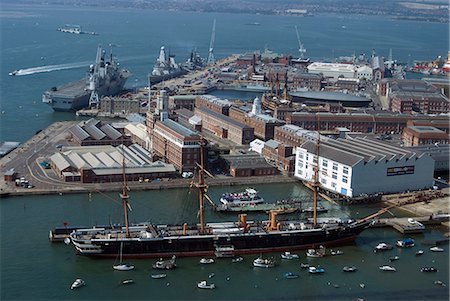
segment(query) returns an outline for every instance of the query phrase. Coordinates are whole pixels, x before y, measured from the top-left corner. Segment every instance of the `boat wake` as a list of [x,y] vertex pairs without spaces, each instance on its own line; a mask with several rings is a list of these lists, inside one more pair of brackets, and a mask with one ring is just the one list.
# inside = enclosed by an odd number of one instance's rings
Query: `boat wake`
[[79,68],[88,66],[92,63],[90,62],[81,62],[77,63],[71,63],[65,64],[51,65],[35,67],[17,70],[14,71],[10,73],[10,75],[19,76],[30,75],[34,74],[39,73],[49,72],[62,70]]

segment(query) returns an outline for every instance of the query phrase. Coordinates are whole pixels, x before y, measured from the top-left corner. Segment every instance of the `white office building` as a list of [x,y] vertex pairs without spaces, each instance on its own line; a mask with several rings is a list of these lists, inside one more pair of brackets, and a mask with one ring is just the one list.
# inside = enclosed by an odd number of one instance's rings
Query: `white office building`
[[[430,155],[418,153],[378,141],[359,137],[353,138],[348,137],[347,139],[326,139],[320,142],[318,165],[318,179],[322,188],[349,197],[355,197],[363,194],[388,193],[430,188],[433,184],[434,161]],[[308,140],[296,149],[295,177],[307,181],[313,181],[315,166],[317,166],[316,143]]]
[[341,78],[349,78],[360,79],[364,78],[370,81],[373,77],[373,69],[370,67],[365,65],[359,66],[353,64],[331,63],[315,62],[307,66],[308,73],[315,74],[322,74],[324,77],[336,79]]

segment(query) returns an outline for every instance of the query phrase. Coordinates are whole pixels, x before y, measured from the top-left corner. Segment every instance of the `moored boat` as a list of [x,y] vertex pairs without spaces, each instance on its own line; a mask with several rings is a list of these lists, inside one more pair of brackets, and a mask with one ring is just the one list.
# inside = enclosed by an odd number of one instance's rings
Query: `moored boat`
[[[233,255],[281,252],[296,249],[305,249],[313,245],[343,245],[353,243],[357,235],[369,226],[370,220],[374,215],[357,221],[340,219],[329,219],[325,221],[318,221],[315,217],[311,219],[288,220],[278,221],[276,212],[270,212],[268,221],[249,221],[242,215],[238,221],[205,223],[203,205],[208,186],[204,182],[205,173],[204,169],[199,167],[197,187],[200,191],[200,200],[199,223],[175,225],[171,224],[157,225],[150,223],[145,223],[134,225],[128,225],[128,189],[124,183],[121,195],[124,211],[125,226],[114,230],[98,227],[76,229],[70,234],[70,238],[77,251],[82,255],[97,257],[109,257],[116,256],[119,252],[121,243],[127,244],[123,251],[123,257],[143,258],[148,257],[187,256],[211,256],[219,246],[234,246]],[[159,266],[167,267],[159,262]],[[316,190],[313,197],[317,198]],[[203,162],[202,154],[200,162]]]
[[298,254],[296,254],[286,251],[285,253],[281,254],[281,258],[284,259],[290,260],[294,259],[298,259],[299,258]]
[[162,258],[153,264],[152,267],[155,269],[167,270],[172,269],[176,267],[176,257],[174,254],[171,259],[165,259],[167,260],[162,259]]
[[252,205],[260,204],[264,202],[264,200],[260,195],[259,197],[258,191],[252,188],[246,188],[244,191],[232,193],[224,193],[220,199],[220,202],[225,205],[231,206]]
[[332,256],[340,255],[344,254],[344,252],[340,250],[331,250],[330,253]]
[[397,241],[396,245],[399,247],[401,247],[405,248],[412,247],[415,245],[415,241],[414,240],[410,238],[408,238],[401,240]]
[[77,279],[72,283],[71,288],[72,290],[76,288],[78,288],[85,285],[85,281],[83,279],[79,278]]
[[326,251],[325,247],[321,246],[317,249],[308,249],[306,253],[307,257],[311,257],[316,258],[324,257],[326,252]]
[[344,268],[343,266],[343,271],[346,272],[353,272],[357,271],[357,268],[354,266],[345,266]]
[[126,285],[124,284],[130,284],[134,283],[134,280],[132,279],[125,279],[127,280],[123,280],[122,283],[122,284]]
[[264,259],[261,257],[257,257],[253,262],[253,266],[255,267],[270,268],[275,266],[275,261],[271,259]]
[[210,258],[203,258],[199,261],[201,265],[202,264],[210,264],[214,263],[214,259]]
[[309,268],[311,266],[309,264],[305,263],[301,263],[300,266],[300,268],[305,269]]
[[432,267],[423,267],[419,270],[422,272],[438,272],[438,270],[436,268]]
[[241,262],[244,260],[243,257],[237,256],[239,257],[232,258],[232,263],[236,263]]
[[393,267],[388,265],[382,265],[384,266],[380,266],[379,269],[382,271],[391,271],[395,272],[397,270]]
[[392,250],[393,248],[393,246],[389,244],[382,242],[378,244],[375,248],[374,252],[384,251],[388,250]]
[[415,253],[416,256],[420,256],[424,254],[424,251],[422,250],[420,250]]
[[197,283],[197,287],[201,289],[215,289],[215,284],[208,284],[206,280],[202,280],[204,281],[201,281]]
[[399,256],[393,256],[395,257],[390,257],[389,260],[391,262],[399,260]]
[[166,277],[167,275],[163,273],[164,274],[151,274],[151,278],[154,279],[161,279]]
[[299,275],[291,272],[287,272],[284,274],[284,278],[289,279],[295,279],[299,277]]
[[436,246],[435,247],[431,247],[430,250],[430,251],[435,252],[443,252],[444,250],[445,249]]
[[308,272],[312,274],[323,273],[325,272],[325,269],[321,267],[318,267],[312,266],[308,268]]
[[113,269],[120,271],[129,271],[134,269],[134,265],[133,265],[126,263],[121,263],[116,265],[115,266],[114,264]]

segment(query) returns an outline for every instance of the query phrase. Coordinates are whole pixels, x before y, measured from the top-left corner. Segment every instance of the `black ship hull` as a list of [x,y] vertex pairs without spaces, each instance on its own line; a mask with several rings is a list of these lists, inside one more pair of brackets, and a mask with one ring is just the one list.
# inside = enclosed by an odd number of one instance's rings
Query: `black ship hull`
[[123,244],[123,256],[129,258],[168,257],[175,255],[179,257],[192,256],[214,256],[216,250],[221,247],[228,246],[232,246],[233,250],[233,255],[254,254],[292,250],[298,250],[305,249],[322,245],[327,247],[344,245],[353,243],[358,234],[364,230],[368,225],[366,222],[360,224],[344,225],[330,229],[324,228],[288,231],[280,231],[253,233],[248,233],[213,235],[205,235],[166,237],[135,239],[106,239],[90,240],[88,243],[99,250],[95,253],[86,253],[77,248],[81,255],[87,255],[95,257],[116,257],[120,250],[120,245]]

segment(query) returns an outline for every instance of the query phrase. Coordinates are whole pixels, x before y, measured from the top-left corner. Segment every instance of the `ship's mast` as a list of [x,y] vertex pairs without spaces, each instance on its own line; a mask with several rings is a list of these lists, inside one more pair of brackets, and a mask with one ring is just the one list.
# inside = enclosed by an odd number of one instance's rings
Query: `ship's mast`
[[318,136],[317,139],[315,152],[316,160],[316,165],[314,165],[314,174],[313,183],[312,181],[311,185],[313,188],[314,195],[313,198],[313,224],[315,228],[317,224],[317,204],[318,188],[320,185],[320,183],[318,179],[319,165],[319,157],[320,137],[320,126],[319,119],[317,123],[318,125],[317,132]]
[[120,195],[122,202],[124,213],[125,224],[126,230],[126,237],[129,238],[130,236],[129,232],[128,211],[128,202],[129,196],[127,192],[128,188],[127,185],[127,181],[125,167],[125,155],[124,146],[122,143],[122,165],[123,183],[122,192]]
[[205,143],[203,137],[200,142],[200,164],[198,167],[198,181],[195,186],[199,189],[199,215],[200,229],[200,233],[204,233],[205,224],[204,221],[204,200],[206,192],[208,187],[204,180],[204,147]]

